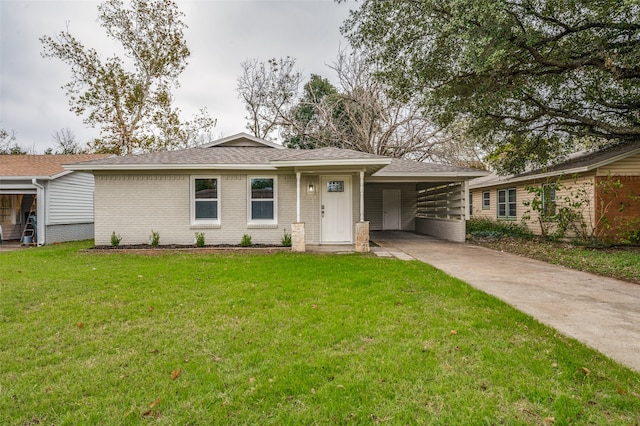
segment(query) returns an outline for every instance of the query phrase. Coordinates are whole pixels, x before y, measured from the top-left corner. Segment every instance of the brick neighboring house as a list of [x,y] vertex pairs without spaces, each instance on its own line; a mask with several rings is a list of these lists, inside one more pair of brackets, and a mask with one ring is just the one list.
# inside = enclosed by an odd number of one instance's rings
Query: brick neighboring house
[[[63,164],[100,159],[109,156],[101,154],[79,154],[77,155],[0,155],[0,232],[2,240],[21,240],[24,234],[28,237],[28,243],[40,245],[66,241],[89,239],[93,238],[93,226],[94,220],[93,201],[94,179],[90,173],[74,172],[64,169]],[[24,233],[28,227],[28,235]]]
[[251,235],[254,243],[279,245],[285,231],[292,234],[293,250],[304,251],[306,244],[351,244],[361,251],[368,251],[369,230],[399,230],[420,232],[464,242],[468,180],[487,173],[479,170],[397,159],[337,148],[306,150],[287,149],[283,146],[241,133],[196,148],[110,158],[68,166],[69,170],[92,172],[95,177],[95,243],[108,246],[112,232],[122,236],[122,244],[148,243],[151,230],[159,232],[161,244],[194,244],[194,233],[205,233],[205,244],[238,244],[245,233]]
[[[527,185],[541,187],[546,186],[541,198],[545,208],[551,215],[564,197],[580,195],[585,202],[581,212],[588,230],[603,239],[613,241],[627,240],[630,233],[636,232],[640,234],[640,142],[619,144],[599,151],[578,153],[571,156],[566,160],[552,167],[509,176],[501,176],[493,174],[470,181],[471,215],[476,218],[488,218],[493,220],[522,222],[532,231],[537,234],[541,234],[541,221],[547,222],[535,212],[530,212],[530,218],[526,218],[527,211],[532,210],[523,203],[533,199],[534,195],[525,189]],[[545,223],[552,230],[554,223]],[[612,184],[618,182],[620,187],[614,188]],[[557,190],[556,182],[561,182]]]

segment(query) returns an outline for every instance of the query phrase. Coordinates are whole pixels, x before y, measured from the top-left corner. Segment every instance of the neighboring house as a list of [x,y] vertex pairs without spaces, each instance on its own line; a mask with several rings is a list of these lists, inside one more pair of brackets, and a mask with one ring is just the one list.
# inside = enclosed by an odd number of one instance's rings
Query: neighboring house
[[483,171],[397,159],[337,148],[295,150],[242,133],[197,148],[109,158],[67,166],[68,170],[93,172],[95,179],[95,244],[108,245],[113,232],[122,237],[122,244],[147,243],[152,230],[160,234],[160,244],[193,244],[195,233],[205,233],[205,244],[238,244],[245,233],[257,244],[280,244],[285,231],[292,234],[293,250],[304,251],[306,244],[355,244],[357,250],[368,251],[369,230],[403,230],[427,233],[458,241],[464,241],[468,179],[485,175]]
[[[500,176],[495,174],[475,179],[470,182],[470,191],[471,213],[474,218],[489,218],[494,220],[515,221],[525,223],[535,234],[541,234],[543,226],[553,231],[554,227],[553,218],[562,206],[567,206],[567,196],[575,203],[580,203],[581,207],[575,209],[581,213],[585,233],[604,239],[624,240],[629,232],[640,232],[640,142],[624,143],[598,151],[578,153],[552,167],[509,176]],[[528,186],[541,188],[539,200],[543,203],[539,209],[540,215],[525,204],[534,200],[534,194],[524,188]]]
[[77,155],[0,155],[0,226],[3,240],[22,240],[23,234],[27,237],[24,242],[40,245],[58,242],[93,238],[93,197],[94,179],[90,173],[74,172],[64,169],[63,164],[93,160],[107,157],[107,155],[81,154]]

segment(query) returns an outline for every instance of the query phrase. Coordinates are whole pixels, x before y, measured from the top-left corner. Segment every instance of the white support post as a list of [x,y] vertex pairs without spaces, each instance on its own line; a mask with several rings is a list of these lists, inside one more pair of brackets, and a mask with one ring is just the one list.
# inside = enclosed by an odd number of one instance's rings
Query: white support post
[[297,178],[296,185],[297,190],[296,193],[296,222],[300,222],[300,218],[301,210],[300,206],[301,202],[301,196],[300,192],[301,182],[301,172],[297,171],[296,174],[296,180]]
[[364,171],[360,171],[360,222],[364,222]]
[[463,205],[465,206],[464,213],[464,218],[465,220],[469,220],[471,215],[469,203],[469,181],[465,180],[463,184],[463,191],[464,203]]

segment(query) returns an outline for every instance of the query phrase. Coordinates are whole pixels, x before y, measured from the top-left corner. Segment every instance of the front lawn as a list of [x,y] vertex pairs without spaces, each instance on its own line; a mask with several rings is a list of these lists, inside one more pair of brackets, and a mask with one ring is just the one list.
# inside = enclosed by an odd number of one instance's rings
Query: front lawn
[[151,256],[116,253],[80,252],[90,244],[84,242],[0,254],[0,424],[202,424],[637,424],[640,420],[640,376],[495,299],[425,264],[356,255],[320,255],[280,253],[270,255],[161,253]]

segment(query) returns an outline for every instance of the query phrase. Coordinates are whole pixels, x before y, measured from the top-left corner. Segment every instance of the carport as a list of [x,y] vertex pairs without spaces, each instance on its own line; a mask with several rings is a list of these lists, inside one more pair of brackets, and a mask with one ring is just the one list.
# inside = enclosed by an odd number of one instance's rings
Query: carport
[[364,208],[365,220],[369,222],[369,231],[386,231],[397,230],[415,232],[457,242],[465,241],[466,220],[469,216],[469,193],[468,180],[488,174],[484,171],[447,165],[424,163],[394,159],[390,164],[379,171],[365,178]]

